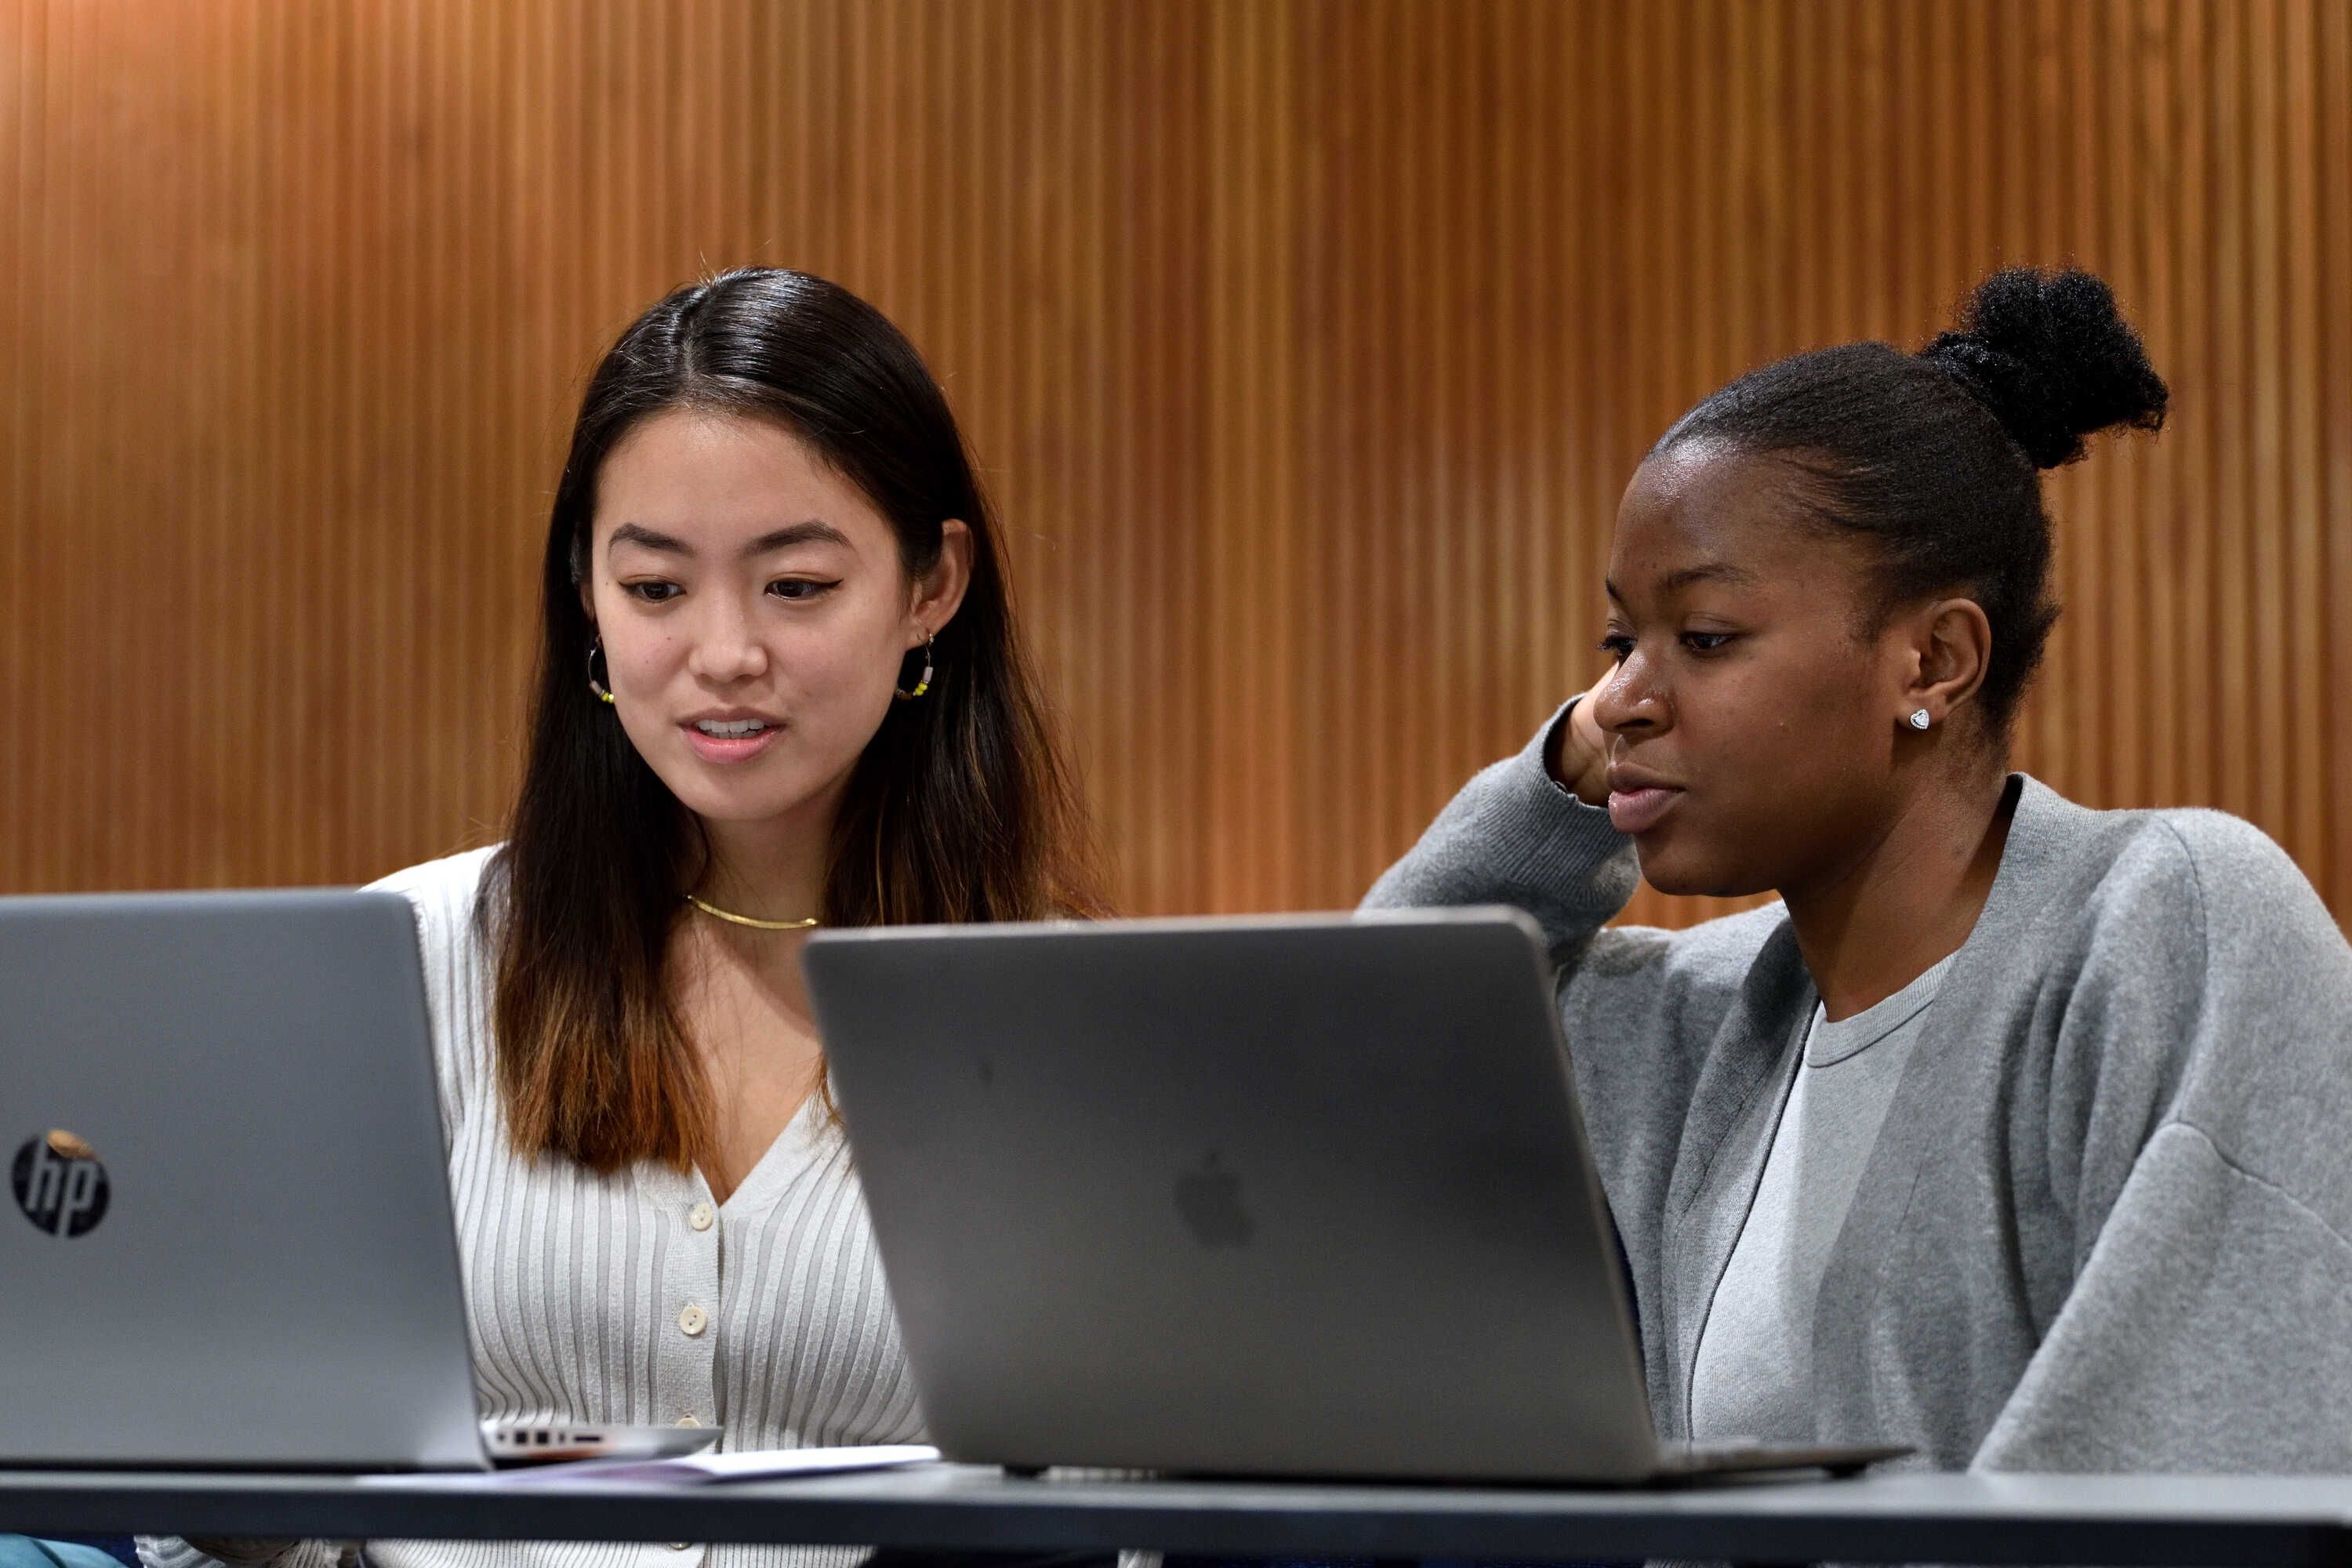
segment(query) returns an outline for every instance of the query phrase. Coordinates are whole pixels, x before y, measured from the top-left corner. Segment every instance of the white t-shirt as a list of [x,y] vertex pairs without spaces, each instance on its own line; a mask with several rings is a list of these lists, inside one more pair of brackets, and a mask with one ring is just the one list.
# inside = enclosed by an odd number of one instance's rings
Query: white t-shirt
[[1951,960],[1948,956],[1897,993],[1851,1018],[1831,1023],[1818,1004],[1750,1208],[1704,1321],[1694,1363],[1691,1389],[1692,1435],[1699,1441],[1745,1439],[1802,1443],[1814,1438],[1812,1343],[1815,1304],[1828,1260],[1906,1067]]

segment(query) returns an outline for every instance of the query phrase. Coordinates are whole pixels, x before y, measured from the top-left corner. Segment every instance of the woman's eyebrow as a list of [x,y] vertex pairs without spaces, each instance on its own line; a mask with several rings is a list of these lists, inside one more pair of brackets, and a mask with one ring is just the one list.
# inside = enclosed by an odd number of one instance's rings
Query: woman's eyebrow
[[[820,520],[810,520],[767,531],[745,544],[740,554],[748,559],[803,543],[823,542],[849,546],[850,541],[839,529]],[[642,524],[625,523],[615,529],[608,542],[608,552],[626,543],[659,552],[691,557],[696,553],[687,542]]]
[[747,544],[740,552],[746,559],[803,543],[824,542],[849,546],[850,541],[840,530],[820,520],[810,520],[764,533]]
[[1740,584],[1753,584],[1757,579],[1755,573],[1727,562],[1712,562],[1684,568],[1666,574],[1658,584],[1659,592],[1671,593],[1704,582],[1721,582]]
[[[1656,583],[1654,592],[1668,595],[1702,582],[1721,582],[1738,584],[1753,584],[1758,579],[1755,573],[1727,562],[1713,562],[1683,568],[1666,574]],[[1622,594],[1612,581],[1604,583],[1605,591],[1610,600],[1622,604]]]
[[652,551],[667,553],[690,556],[695,552],[684,541],[637,523],[625,523],[614,530],[607,543],[608,553],[625,544],[635,544]]

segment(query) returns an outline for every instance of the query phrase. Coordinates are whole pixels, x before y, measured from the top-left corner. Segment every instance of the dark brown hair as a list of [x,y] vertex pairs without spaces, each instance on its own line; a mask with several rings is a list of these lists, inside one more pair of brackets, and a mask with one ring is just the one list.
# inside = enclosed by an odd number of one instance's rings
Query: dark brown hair
[[835,828],[821,913],[827,925],[1021,920],[1099,910],[1086,860],[1084,816],[1037,681],[1018,640],[993,519],[948,404],[914,348],[880,312],[839,286],[792,270],[740,269],[672,292],[625,331],[600,363],[584,395],[550,519],[541,576],[543,618],[525,773],[505,846],[494,859],[479,910],[495,958],[494,1022],[498,1078],[517,1148],[565,1154],[602,1173],[644,1158],[686,1166],[709,1146],[708,1086],[665,984],[668,943],[707,850],[698,820],[662,784],[585,683],[592,627],[582,603],[599,474],[614,446],[645,417],[684,405],[775,420],[862,491],[895,530],[904,570],[919,575],[938,563],[947,519],[967,523],[974,547],[970,584],[956,616],[937,632],[931,689],[919,701],[895,702],[856,765]]
[[1659,439],[1655,451],[1702,439],[1786,461],[1804,478],[1815,519],[1826,528],[1871,539],[1879,555],[1879,609],[1957,586],[1980,605],[1992,628],[1992,658],[1978,694],[1990,738],[2001,742],[2039,665],[2058,610],[2047,589],[2053,534],[2038,473],[2082,458],[2088,436],[2117,426],[2156,431],[2164,420],[2169,395],[2105,282],[2078,269],[2046,273],[2021,268],[1995,272],[1976,289],[1958,324],[1913,355],[1877,342],[1848,344],[1799,355],[1749,372],[1694,406]]

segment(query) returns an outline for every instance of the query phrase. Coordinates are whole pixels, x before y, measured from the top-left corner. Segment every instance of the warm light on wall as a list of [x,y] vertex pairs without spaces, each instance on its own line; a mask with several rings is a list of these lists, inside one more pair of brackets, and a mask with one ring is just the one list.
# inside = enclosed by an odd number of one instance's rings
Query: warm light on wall
[[[1657,4],[866,4],[139,5],[0,1],[0,889],[358,879],[495,833],[510,773],[539,534],[581,375],[635,309],[708,265],[803,265],[863,290],[925,345],[967,423],[1010,525],[1022,603],[1070,717],[1130,910],[1347,903],[1476,764],[1512,747],[1593,668],[1600,553],[1631,463],[1685,404],[1759,359],[1844,337],[1921,341],[1992,265],[2070,258],[2109,276],[2177,392],[2163,437],[2109,445],[2056,484],[2066,614],[2019,760],[2092,804],[2205,803],[2250,816],[2288,847],[2343,917],[2352,912],[2352,9],[2332,0]],[[1709,907],[1644,897],[1636,912],[1680,921]]]

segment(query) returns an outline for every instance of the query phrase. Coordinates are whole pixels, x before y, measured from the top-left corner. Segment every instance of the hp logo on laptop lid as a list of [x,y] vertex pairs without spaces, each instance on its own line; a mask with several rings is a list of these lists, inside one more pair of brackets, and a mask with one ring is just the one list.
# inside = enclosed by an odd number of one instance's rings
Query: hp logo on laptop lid
[[75,1134],[62,1130],[53,1130],[26,1142],[16,1152],[11,1170],[11,1184],[18,1207],[35,1227],[46,1233],[68,1238],[81,1237],[95,1228],[105,1216],[110,1197],[108,1176],[90,1144]]

